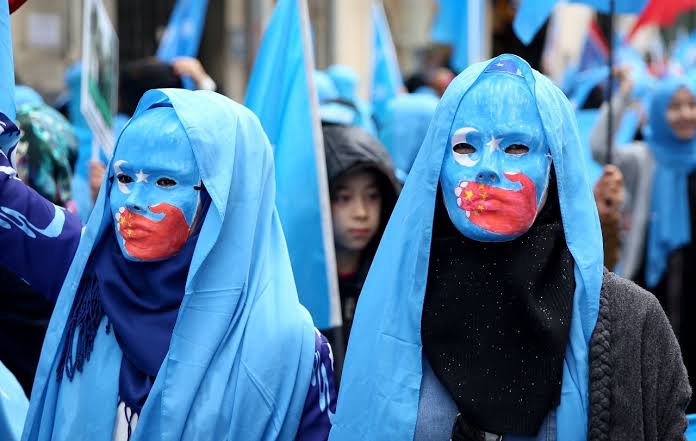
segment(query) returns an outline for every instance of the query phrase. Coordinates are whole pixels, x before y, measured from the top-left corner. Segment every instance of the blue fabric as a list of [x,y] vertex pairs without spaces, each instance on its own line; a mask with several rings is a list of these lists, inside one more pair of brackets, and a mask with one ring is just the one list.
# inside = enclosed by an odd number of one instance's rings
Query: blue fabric
[[8,2],[0,2],[0,42],[0,59],[3,60],[0,70],[0,111],[7,116],[10,120],[14,120],[16,116],[15,97],[15,89],[14,68],[9,6]]
[[685,434],[687,438],[688,441],[696,441],[696,414],[687,415],[688,423],[687,429]]
[[569,97],[570,102],[577,108],[581,108],[594,88],[607,80],[609,71],[608,67],[604,66],[603,66],[577,73],[574,77],[575,86]]
[[[274,167],[271,148],[257,118],[242,106],[214,92],[167,89],[146,92],[133,118],[154,106],[172,105],[188,135],[201,176],[211,200],[193,255],[186,281],[185,290],[168,351],[141,414],[131,441],[164,441],[186,439],[266,439],[293,440],[298,429],[313,367],[316,338],[310,316],[297,300],[287,251],[275,205]],[[116,407],[114,383],[121,362],[118,349],[101,330],[87,368],[72,382],[55,382],[55,361],[64,341],[64,331],[77,286],[93,249],[106,230],[113,228],[107,199],[112,182],[106,178],[63,285],[46,335],[22,440],[63,441],[84,438],[110,440]]]
[[71,187],[73,198],[77,206],[78,213],[83,223],[86,223],[93,208],[93,203],[88,182],[89,176],[89,161],[92,155],[92,135],[85,119],[81,112],[81,73],[82,71],[81,62],[76,62],[68,67],[65,74],[65,82],[69,92],[68,109],[69,120],[75,130],[75,134],[78,140],[78,154],[74,169],[73,179]]
[[[333,82],[338,93],[338,99],[346,101],[355,107],[353,111],[355,115],[353,124],[362,128],[372,135],[376,137],[377,133],[376,128],[372,119],[372,108],[358,96],[358,91],[359,77],[357,73],[353,68],[343,65],[332,65],[326,71]],[[342,106],[347,110],[350,106]]]
[[[337,413],[330,437],[331,441],[366,439],[374,441],[413,439],[419,403],[422,374],[422,346],[420,332],[423,301],[426,286],[436,193],[448,139],[460,101],[490,63],[513,56],[504,55],[493,60],[470,66],[452,82],[443,96],[381,241],[358,304],[344,367]],[[529,69],[525,78],[534,94],[554,163],[558,186],[560,205],[567,245],[574,258],[576,289],[573,300],[573,313],[564,365],[560,407],[555,410],[558,438],[565,441],[586,440],[589,408],[588,395],[588,346],[597,318],[603,270],[602,238],[595,202],[586,174],[582,149],[572,108],[562,92],[547,78]]]
[[203,32],[207,10],[208,0],[178,0],[175,4],[164,34],[161,40],[156,55],[161,61],[168,62],[172,61],[174,58],[183,56],[192,57],[196,57],[198,53],[200,42]]
[[325,72],[318,70],[314,70],[314,80],[317,91],[318,99],[320,104],[329,101],[335,100],[339,98],[338,91],[335,85],[329,75]]
[[696,169],[696,144],[694,140],[683,141],[676,138],[666,119],[666,113],[673,95],[681,88],[686,88],[693,94],[692,86],[683,78],[669,78],[661,81],[655,90],[649,111],[646,141],[656,160],[656,165],[651,198],[651,212],[646,249],[646,270],[645,277],[647,286],[651,288],[657,285],[666,269],[670,254],[677,249],[691,243],[691,222],[689,208],[688,175]]
[[437,11],[433,19],[433,23],[431,31],[431,39],[433,43],[446,44],[453,44],[461,30],[460,21],[460,12],[462,3],[461,0],[436,0],[437,6]]
[[15,89],[15,103],[17,108],[18,108],[24,105],[37,105],[44,104],[44,101],[40,94],[32,88],[28,86],[18,85]]
[[[197,57],[206,19],[208,0],[177,0],[156,54],[157,58],[164,62],[170,62],[177,57]],[[184,89],[195,90],[195,83],[189,76],[182,78]]]
[[603,167],[593,159],[590,142],[590,138],[592,131],[597,123],[599,116],[599,110],[595,109],[575,110],[578,131],[583,149],[583,154],[585,166],[587,167],[588,179],[591,186],[594,187],[603,173]]
[[[388,102],[404,89],[403,82],[389,25],[383,7],[380,3],[374,3],[372,12],[373,26],[373,44],[372,75],[370,99],[373,112],[380,121]],[[375,136],[375,130],[370,133]]]
[[11,372],[0,362],[0,438],[4,441],[18,441],[21,435],[24,422],[29,405],[28,401],[21,386]]
[[[517,36],[524,44],[528,45],[547,19],[555,6],[560,0],[521,0],[513,23],[513,28]],[[639,14],[647,3],[647,0],[615,0],[615,14]],[[602,13],[609,13],[609,0],[574,0],[573,3],[585,4]]]
[[451,65],[457,73],[462,71],[472,63],[480,61],[483,57],[484,14],[485,8],[485,2],[482,0],[467,0],[469,1],[459,3],[459,18],[458,31],[453,46],[453,50],[451,58]]
[[328,183],[318,181],[325,173],[319,173],[318,166],[324,167],[324,152],[321,138],[316,137],[319,121],[315,109],[317,99],[310,80],[314,69],[307,63],[311,54],[305,51],[300,3],[294,0],[279,0],[263,38],[249,82],[245,103],[259,118],[273,146],[276,166],[276,180],[279,191],[276,203],[287,241],[294,274],[301,303],[309,310],[318,329],[326,329],[340,325],[340,313],[337,300],[337,291],[332,291],[332,285],[336,287],[335,262],[326,256],[333,248],[333,238],[324,234],[325,221],[329,219]]
[[426,94],[403,94],[394,98],[389,102],[380,127],[379,138],[389,153],[394,163],[396,176],[402,184],[406,179],[426,135],[431,120],[439,101],[437,97]]

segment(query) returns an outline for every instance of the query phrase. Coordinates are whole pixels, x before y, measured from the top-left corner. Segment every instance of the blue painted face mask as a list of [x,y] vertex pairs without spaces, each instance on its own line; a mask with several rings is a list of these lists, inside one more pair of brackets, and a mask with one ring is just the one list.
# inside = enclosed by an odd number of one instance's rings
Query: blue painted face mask
[[527,232],[534,222],[545,199],[550,175],[551,157],[535,100],[514,60],[503,60],[487,68],[478,81],[463,98],[455,115],[440,176],[445,206],[453,224],[464,236],[473,240],[491,242],[512,240]]
[[181,249],[188,238],[200,204],[200,176],[188,138],[174,110],[169,107],[158,107],[147,111],[144,115],[130,124],[119,139],[119,147],[112,162],[115,181],[110,193],[110,205],[117,241],[125,258],[134,261],[158,261],[174,256]]

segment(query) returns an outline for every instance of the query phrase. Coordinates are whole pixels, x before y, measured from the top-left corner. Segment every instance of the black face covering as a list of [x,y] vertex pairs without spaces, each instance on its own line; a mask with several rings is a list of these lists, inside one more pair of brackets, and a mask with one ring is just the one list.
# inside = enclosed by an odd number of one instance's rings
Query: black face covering
[[553,172],[546,203],[532,227],[525,235],[513,241],[498,243],[485,243],[470,240],[462,236],[451,223],[441,199],[437,200],[427,287],[424,301],[421,333],[424,353],[436,375],[452,396],[464,420],[477,429],[497,434],[536,435],[547,414],[560,403],[563,361],[568,338],[575,284],[573,271],[574,263],[566,244]]

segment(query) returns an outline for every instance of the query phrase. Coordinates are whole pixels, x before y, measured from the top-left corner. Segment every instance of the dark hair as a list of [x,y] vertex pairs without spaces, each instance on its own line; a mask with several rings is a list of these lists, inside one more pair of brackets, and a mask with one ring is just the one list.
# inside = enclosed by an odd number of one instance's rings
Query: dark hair
[[173,68],[170,64],[162,62],[154,58],[147,58],[128,63],[122,66],[120,70],[119,93],[119,112],[132,116],[141,98],[148,90],[160,88],[183,88],[182,79],[174,72]]

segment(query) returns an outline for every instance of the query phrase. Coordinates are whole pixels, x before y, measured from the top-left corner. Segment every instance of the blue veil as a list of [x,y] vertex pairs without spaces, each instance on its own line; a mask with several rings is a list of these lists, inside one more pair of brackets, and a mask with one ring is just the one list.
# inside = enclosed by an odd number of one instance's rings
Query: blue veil
[[667,267],[668,259],[671,252],[691,242],[691,222],[689,209],[688,176],[696,167],[696,140],[681,141],[675,137],[666,119],[666,115],[671,99],[679,88],[686,88],[693,94],[694,90],[685,78],[669,78],[662,81],[656,86],[649,110],[648,126],[646,136],[648,145],[656,160],[656,165],[651,198],[651,213],[646,248],[645,280],[647,286],[652,288],[657,285]]
[[[436,194],[445,151],[448,145],[455,115],[462,99],[488,65],[511,55],[503,55],[495,59],[473,65],[461,73],[450,85],[442,98],[386,229],[364,286],[357,309],[345,362],[337,411],[330,437],[331,441],[367,440],[378,441],[413,439],[417,419],[422,373],[422,346],[420,332],[423,302],[426,287]],[[558,439],[565,441],[586,440],[589,414],[589,389],[588,354],[589,342],[596,323],[603,272],[602,238],[596,207],[584,166],[583,153],[572,108],[565,96],[549,79],[534,71],[520,58],[514,57],[523,70],[522,74],[535,97],[555,167],[561,212],[567,245],[574,258],[576,290],[573,301],[573,312],[563,370],[561,402],[556,411]]]
[[[172,105],[186,131],[203,181],[211,200],[190,265],[185,292],[168,351],[139,419],[131,441],[157,441],[189,439],[264,439],[293,440],[300,421],[314,363],[315,335],[311,317],[298,301],[286,246],[276,210],[274,168],[271,148],[258,120],[248,109],[214,92],[165,89],[148,91],[141,100],[133,119],[152,107]],[[50,429],[57,415],[56,364],[64,339],[64,332],[75,294],[89,256],[102,233],[112,226],[107,197],[112,183],[105,179],[55,307],[43,347],[22,440],[53,440]],[[93,357],[84,370],[109,371],[103,360]],[[97,384],[86,384],[88,394],[99,399],[106,392]],[[103,408],[94,412],[114,414],[117,406],[104,395]],[[96,439],[111,439],[111,431],[106,438],[101,432]]]

